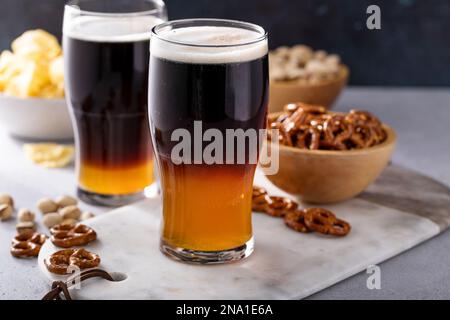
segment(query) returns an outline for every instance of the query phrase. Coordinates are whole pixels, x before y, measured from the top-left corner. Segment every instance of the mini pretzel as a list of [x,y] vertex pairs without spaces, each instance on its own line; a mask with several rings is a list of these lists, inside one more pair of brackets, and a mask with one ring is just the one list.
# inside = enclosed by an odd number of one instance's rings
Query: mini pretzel
[[353,126],[349,123],[345,121],[345,117],[341,115],[331,115],[324,121],[323,126],[324,138],[323,145],[327,145],[333,149],[342,150],[346,149],[345,142],[352,136],[353,132]]
[[380,126],[381,124],[380,120],[370,113],[370,112],[358,110],[352,109],[354,110],[350,110],[349,114],[346,116],[347,120],[355,124],[356,125],[366,124],[372,126]]
[[375,132],[374,128],[368,125],[360,125],[355,128],[355,132],[350,139],[353,143],[358,144],[358,146],[362,148],[366,148],[374,145],[378,142],[379,138],[378,136]]
[[50,256],[48,260],[44,260],[46,266],[49,272],[56,274],[63,275],[67,275],[69,266],[78,266],[81,270],[84,269],[98,267],[101,261],[99,256],[86,250],[81,248],[82,249],[67,249],[58,251],[54,253]]
[[70,257],[75,251],[75,249],[64,249],[66,250],[61,250],[56,252],[52,254],[48,260],[44,260],[46,266],[49,272],[56,274],[64,275],[67,274],[68,267],[70,266]]
[[279,122],[274,122],[270,124],[270,128],[273,130],[274,129],[279,130],[279,134],[278,138],[280,143],[284,145],[291,146],[293,146],[291,135],[287,133],[285,129],[281,128],[283,127],[283,124]]
[[261,187],[254,186],[252,192],[252,198],[258,197],[262,195],[266,195],[267,193],[266,189],[265,189]]
[[82,246],[87,244],[97,239],[97,235],[95,231],[91,228],[87,226],[82,224],[72,225],[68,225],[60,224],[50,229],[50,233],[52,234],[51,239],[52,243],[57,246],[63,248],[68,248],[76,246]]
[[[277,120],[277,122],[282,122],[284,129],[289,134],[293,129],[298,128],[303,125],[307,124],[314,118],[325,114],[326,110],[324,107],[316,105],[311,105],[303,103],[293,103],[286,105],[284,109],[288,114],[280,116]],[[284,119],[282,116],[285,116]]]
[[296,211],[291,211],[287,213],[284,217],[284,221],[287,226],[298,232],[307,233],[311,232],[305,224],[304,219],[305,210],[294,210]]
[[320,133],[316,128],[312,127],[303,126],[299,129],[301,130],[296,135],[296,143],[295,145],[300,148],[305,149],[315,150],[319,149],[320,141]]
[[300,102],[296,102],[298,103],[293,103],[287,104],[284,108],[285,111],[292,114],[294,112],[299,110],[305,113],[313,114],[317,115],[326,113],[328,111],[323,106],[308,104]]
[[282,217],[290,211],[294,210],[298,207],[297,203],[288,198],[276,196],[271,196],[270,195],[268,204],[265,212],[269,215],[273,216],[274,217]]
[[13,238],[10,251],[12,256],[17,258],[21,258],[36,257],[39,253],[42,245],[43,245],[47,238],[44,234],[42,234],[31,232],[25,232],[17,235]]
[[75,252],[71,255],[70,260],[70,264],[72,265],[76,265],[80,267],[80,269],[94,268],[100,265],[100,259],[99,255],[90,252],[82,248],[81,249],[75,250]]
[[351,226],[349,223],[345,221],[340,219],[336,219],[332,226],[329,230],[329,234],[331,235],[338,236],[343,236],[347,235],[350,231],[351,230]]
[[267,192],[264,188],[254,186],[253,188],[252,197],[252,210],[254,211],[261,212],[265,212],[269,199]]
[[337,219],[335,215],[331,211],[321,208],[310,208],[305,210],[304,221],[308,229],[324,234],[339,236],[344,236],[349,233],[351,228],[349,224],[343,220]]
[[26,241],[34,243],[38,245],[43,245],[47,238],[47,236],[43,234],[33,232],[29,231],[31,232],[26,232],[19,234],[18,234],[13,238],[12,243],[14,244],[22,242],[26,242]]

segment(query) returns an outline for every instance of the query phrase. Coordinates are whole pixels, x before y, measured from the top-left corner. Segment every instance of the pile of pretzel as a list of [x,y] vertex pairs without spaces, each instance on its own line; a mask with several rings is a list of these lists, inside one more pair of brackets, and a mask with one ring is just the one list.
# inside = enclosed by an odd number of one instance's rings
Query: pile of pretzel
[[82,270],[84,269],[98,267],[101,261],[99,256],[84,249],[85,248],[73,249],[72,247],[78,246],[83,246],[97,239],[97,233],[91,228],[82,224],[63,224],[54,226],[50,229],[51,237],[50,239],[55,246],[63,248],[65,250],[60,250],[52,254],[49,258],[44,261],[49,272],[62,275],[66,274],[75,266]]
[[260,187],[254,186],[252,197],[252,211],[263,212],[271,216],[283,218],[286,225],[295,231],[304,233],[315,232],[328,235],[341,236],[347,235],[351,229],[351,225],[347,222],[338,218],[330,211],[323,208],[318,208],[298,209],[298,203],[288,198],[275,196],[269,196],[266,190]]
[[[82,248],[74,249],[72,247],[84,246],[97,239],[97,234],[93,229],[83,224],[61,224],[55,226],[50,229],[51,236],[50,241],[56,246],[65,249],[53,253],[49,258],[45,260],[45,264],[49,272],[62,275],[66,275],[70,268],[75,266],[82,270],[88,268],[98,267],[100,263],[100,257],[96,254],[90,252]],[[26,258],[37,257],[43,244],[47,241],[47,236],[43,234],[37,233],[32,230],[27,230],[13,237],[11,245],[11,253],[14,257],[21,258]]]
[[[303,149],[318,150],[346,150],[368,148],[384,142],[387,138],[387,134],[378,118],[366,111],[352,110],[347,114],[339,114],[328,112],[324,107],[302,103],[292,103],[284,106],[284,112],[277,118],[269,122],[270,128],[279,130],[279,135],[278,137],[280,144]],[[271,139],[270,131],[269,129],[269,139]]]

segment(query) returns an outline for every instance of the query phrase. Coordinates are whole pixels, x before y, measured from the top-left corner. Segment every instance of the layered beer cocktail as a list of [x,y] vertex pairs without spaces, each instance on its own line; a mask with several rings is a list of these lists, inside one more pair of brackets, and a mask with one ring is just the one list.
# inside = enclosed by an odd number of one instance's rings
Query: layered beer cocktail
[[165,9],[160,2],[140,0],[125,3],[121,1],[79,0],[70,2],[66,7],[64,23],[64,48],[66,71],[66,90],[76,135],[77,157],[78,193],[80,198],[86,201],[106,205],[122,205],[143,197],[144,189],[153,183],[153,155],[148,124],[148,80],[150,36],[150,28],[166,19]]
[[[204,19],[171,21],[153,28],[151,47],[149,93],[149,110],[151,131],[160,173],[163,208],[161,250],[172,258],[195,263],[219,263],[241,259],[249,255],[253,249],[251,214],[251,195],[259,148],[247,134],[265,128],[267,112],[268,92],[268,80],[267,35],[261,27],[244,22]],[[188,135],[189,141],[180,141],[181,135]],[[180,152],[179,143],[189,146]],[[205,154],[212,155],[216,160],[205,159]],[[215,152],[208,152],[215,140]],[[226,139],[232,136],[236,139]]]

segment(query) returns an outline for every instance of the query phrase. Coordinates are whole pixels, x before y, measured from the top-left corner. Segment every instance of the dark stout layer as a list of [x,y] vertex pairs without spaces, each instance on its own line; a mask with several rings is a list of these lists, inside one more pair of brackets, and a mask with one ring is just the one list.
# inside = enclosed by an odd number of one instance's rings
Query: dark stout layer
[[171,151],[176,142],[171,142],[171,134],[176,129],[183,128],[188,130],[193,138],[194,121],[202,121],[203,132],[211,127],[220,130],[225,138],[225,129],[260,129],[265,127],[267,111],[268,88],[267,55],[252,61],[235,63],[217,64],[196,64],[176,62],[152,56],[151,61],[150,102],[149,106],[151,119],[153,137],[159,156],[170,157]]
[[80,152],[81,161],[92,165],[106,167],[120,167],[148,161],[151,157],[151,143],[149,135],[147,109],[148,75],[149,41],[121,42],[92,42],[65,37],[65,52],[68,63],[68,85],[70,102],[76,122]]

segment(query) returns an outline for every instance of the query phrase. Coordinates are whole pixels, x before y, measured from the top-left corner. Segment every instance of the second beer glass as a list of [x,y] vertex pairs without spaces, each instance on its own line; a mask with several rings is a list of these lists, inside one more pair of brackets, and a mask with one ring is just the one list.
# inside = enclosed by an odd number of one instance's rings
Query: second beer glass
[[74,125],[77,154],[78,195],[83,200],[97,204],[114,206],[126,204],[143,197],[145,188],[153,182],[153,162],[151,140],[148,124],[147,105],[150,29],[155,25],[167,19],[164,3],[158,0],[136,0],[132,1],[112,0],[73,0],[65,7],[64,28],[64,49],[66,72],[66,91]]
[[[226,141],[226,130],[256,131],[265,128],[267,112],[268,90],[268,60],[267,35],[261,27],[243,22],[206,19],[193,19],[169,22],[155,27],[152,31],[149,88],[149,107],[150,125],[160,173],[163,202],[163,213],[161,250],[170,257],[190,263],[222,263],[242,259],[253,251],[251,212],[252,187],[256,164],[248,160],[254,155],[257,159],[257,151],[249,145],[245,147],[244,162],[225,162],[230,155],[230,141]],[[223,136],[223,161],[212,163],[198,161],[209,142],[200,140],[209,128]],[[179,162],[180,158],[174,159],[173,150],[179,147],[180,137],[184,133],[189,133],[191,146],[181,157],[187,161]],[[233,150],[237,150],[242,146],[236,145]],[[234,155],[232,159],[237,160],[238,156]]]

